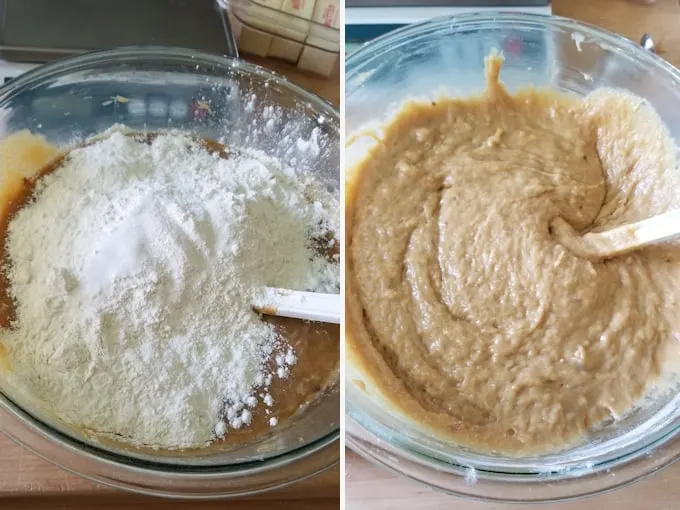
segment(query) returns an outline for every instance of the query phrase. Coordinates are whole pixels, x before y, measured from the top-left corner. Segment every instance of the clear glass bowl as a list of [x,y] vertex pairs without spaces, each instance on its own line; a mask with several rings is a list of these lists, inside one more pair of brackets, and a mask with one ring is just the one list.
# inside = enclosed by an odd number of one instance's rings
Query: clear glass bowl
[[[348,174],[372,142],[363,132],[374,130],[391,117],[406,98],[434,99],[442,94],[460,97],[481,93],[484,89],[483,58],[493,49],[504,50],[505,61],[500,78],[511,91],[528,86],[548,87],[579,96],[602,86],[624,89],[644,98],[659,112],[679,146],[680,142],[680,71],[627,39],[575,21],[556,17],[500,13],[457,16],[437,19],[392,32],[360,48],[346,60],[346,130],[349,142],[346,154]],[[394,409],[353,361],[355,353],[348,346],[346,376],[346,444],[371,461],[442,491],[484,500],[511,501],[554,501],[599,493],[629,484],[668,466],[680,456],[680,439],[676,437],[680,422],[680,397],[672,394],[591,435],[585,443],[556,454],[515,459],[476,453],[428,435]]]
[[[245,146],[261,150],[302,171],[313,172],[324,185],[339,196],[339,114],[329,103],[267,70],[236,59],[181,49],[154,47],[137,47],[92,53],[62,60],[26,73],[0,89],[0,139],[23,128],[42,135],[51,143],[69,147],[118,123],[136,130],[149,131],[174,128],[223,142],[230,146]],[[119,444],[99,444],[41,411],[19,390],[0,378],[0,429],[17,442],[62,467],[96,481],[141,492],[196,498],[245,495],[287,485],[329,468],[339,461],[339,392],[333,389],[297,418],[257,442],[228,450],[216,448],[173,452],[136,449]],[[321,150],[300,152],[296,139],[309,140],[314,130]]]

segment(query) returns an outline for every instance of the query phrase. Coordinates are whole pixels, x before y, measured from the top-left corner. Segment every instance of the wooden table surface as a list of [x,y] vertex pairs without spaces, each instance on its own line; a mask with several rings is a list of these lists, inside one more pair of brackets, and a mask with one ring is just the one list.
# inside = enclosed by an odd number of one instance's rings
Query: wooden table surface
[[[646,31],[651,34],[659,50],[660,55],[676,66],[680,67],[680,0],[658,0],[655,4],[645,5],[629,0],[553,0],[553,14],[573,18],[616,32],[638,42]],[[346,510],[389,510],[412,509],[424,510],[445,509],[486,510],[517,510],[527,508],[527,505],[515,505],[479,503],[438,493],[416,483],[403,479],[372,465],[348,450],[346,460]],[[618,491],[573,502],[529,507],[550,510],[638,510],[672,510],[680,508],[680,462],[648,479]]]
[[[28,452],[0,433],[0,510],[37,509],[60,510],[65,509],[150,510],[175,508],[184,510],[195,509],[206,510],[221,509],[228,505],[223,501],[199,503],[170,501],[160,498],[142,496],[99,485],[71,474]],[[337,466],[321,474],[292,486],[253,497],[229,501],[229,505],[248,510],[281,509],[289,508],[299,510],[330,510],[339,508],[340,482],[340,470]],[[338,107],[340,94],[339,75],[328,80],[299,72],[287,63],[245,58],[272,69],[304,87],[315,92]]]
[[396,476],[367,462],[351,451],[347,449],[345,470],[346,496],[346,510],[353,510],[527,510],[675,510],[680,507],[680,462],[647,479],[628,487],[605,494],[563,503],[527,505],[523,504],[484,503],[452,496],[434,491],[421,484]]

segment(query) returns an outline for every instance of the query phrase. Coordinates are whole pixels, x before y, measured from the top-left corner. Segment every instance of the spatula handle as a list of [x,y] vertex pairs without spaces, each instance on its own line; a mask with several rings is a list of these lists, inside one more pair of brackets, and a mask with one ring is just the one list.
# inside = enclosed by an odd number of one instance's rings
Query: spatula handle
[[253,306],[259,311],[267,315],[273,315],[329,323],[340,324],[341,300],[339,294],[314,293],[267,287],[263,298]]

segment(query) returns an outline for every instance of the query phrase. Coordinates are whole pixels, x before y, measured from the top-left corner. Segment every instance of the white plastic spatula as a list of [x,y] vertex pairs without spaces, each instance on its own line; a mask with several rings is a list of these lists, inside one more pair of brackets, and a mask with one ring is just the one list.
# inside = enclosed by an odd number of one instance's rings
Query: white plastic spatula
[[561,218],[556,218],[551,225],[556,233],[563,238],[565,246],[592,259],[609,259],[651,245],[680,238],[680,210],[658,215],[635,223],[619,226],[603,232],[587,233],[581,237]]
[[341,300],[339,294],[314,293],[267,287],[263,296],[259,301],[253,304],[253,308],[266,315],[273,315],[329,323],[340,324]]

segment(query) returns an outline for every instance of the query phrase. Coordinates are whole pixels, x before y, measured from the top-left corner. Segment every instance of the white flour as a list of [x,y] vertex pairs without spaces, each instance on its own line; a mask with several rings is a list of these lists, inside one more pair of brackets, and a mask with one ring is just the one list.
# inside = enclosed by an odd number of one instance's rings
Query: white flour
[[72,151],[62,167],[39,181],[34,202],[21,209],[9,226],[7,246],[10,268],[9,277],[18,315],[11,331],[2,332],[12,358],[14,374],[67,422],[99,432],[116,435],[136,443],[168,448],[199,446],[251,422],[253,406],[273,404],[266,390],[273,377],[286,376],[296,357],[289,347],[277,350],[274,374],[265,373],[265,365],[280,340],[250,307],[256,292],[265,285],[296,289],[338,292],[339,268],[315,254],[309,238],[337,232],[338,202],[289,169],[283,169],[260,155],[241,153],[225,160],[210,154],[186,136],[175,133],[159,136],[149,145],[117,132],[93,145]]

